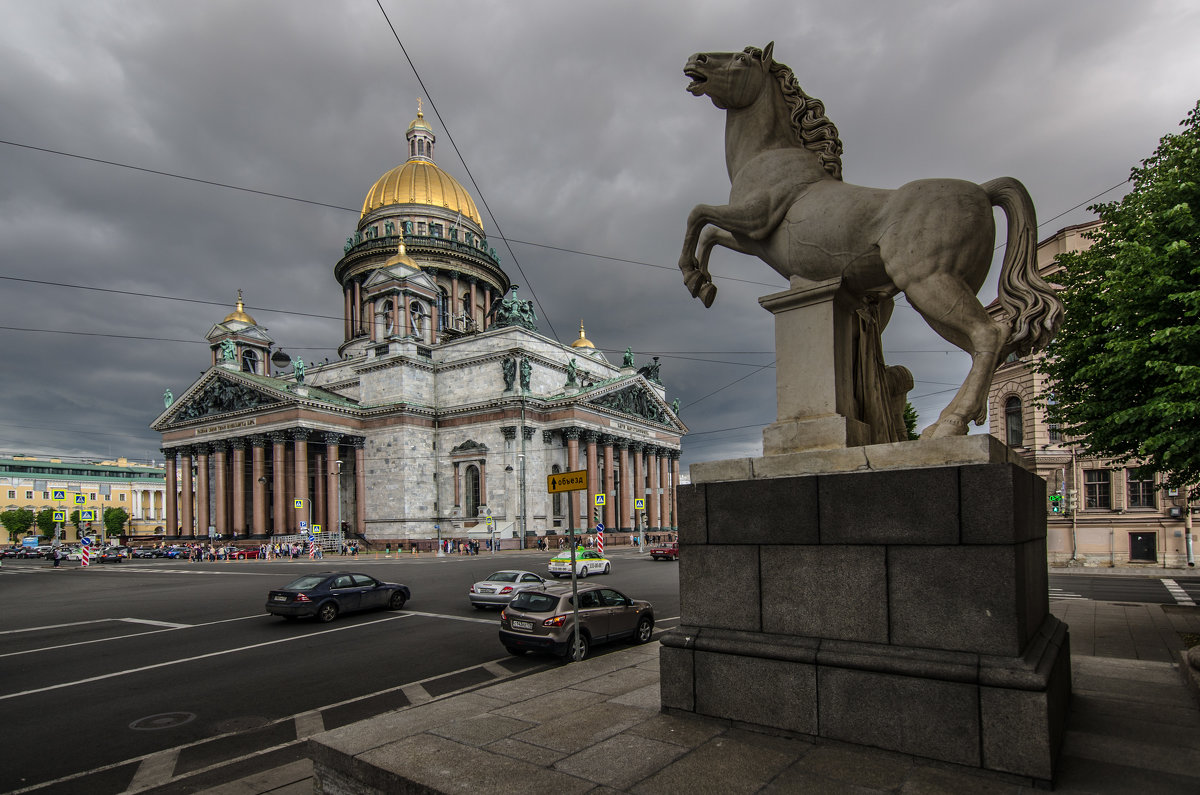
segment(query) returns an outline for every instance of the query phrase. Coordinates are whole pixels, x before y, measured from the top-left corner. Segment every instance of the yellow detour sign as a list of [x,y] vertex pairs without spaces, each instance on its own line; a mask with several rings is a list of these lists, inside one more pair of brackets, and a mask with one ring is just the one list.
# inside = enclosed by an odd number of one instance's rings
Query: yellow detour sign
[[549,493],[554,493],[578,490],[586,490],[588,486],[587,470],[576,471],[547,475],[547,485]]

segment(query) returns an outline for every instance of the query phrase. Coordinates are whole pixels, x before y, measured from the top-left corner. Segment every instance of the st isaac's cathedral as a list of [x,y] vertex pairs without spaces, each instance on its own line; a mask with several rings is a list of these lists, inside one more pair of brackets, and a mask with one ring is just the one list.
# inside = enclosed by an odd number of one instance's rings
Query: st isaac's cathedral
[[[521,300],[488,242],[475,201],[433,158],[436,137],[420,110],[406,131],[408,159],[379,178],[366,194],[359,222],[332,271],[343,292],[344,335],[336,362],[289,361],[238,299],[237,308],[208,331],[212,366],[178,397],[165,393],[166,407],[150,426],[161,435],[166,463],[166,536],[244,538],[288,535],[316,525],[381,544],[407,545],[428,539],[491,535],[518,538],[566,533],[573,503],[575,528],[593,528],[596,503],[608,531],[675,530],[681,436],[687,431],[666,399],[656,360],[636,368],[628,348],[621,364],[611,364],[580,327],[579,338],[567,346],[539,334],[531,301]],[[587,492],[548,493],[547,476],[579,469],[588,472]]]

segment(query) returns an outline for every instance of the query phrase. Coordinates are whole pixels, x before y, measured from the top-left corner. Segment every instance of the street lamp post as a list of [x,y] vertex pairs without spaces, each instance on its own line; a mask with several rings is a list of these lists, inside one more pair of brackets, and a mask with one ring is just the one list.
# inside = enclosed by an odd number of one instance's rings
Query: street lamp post
[[336,482],[336,493],[334,497],[337,507],[338,533],[342,535],[342,545],[346,546],[346,540],[342,529],[341,506],[341,487],[340,485],[343,461],[339,459],[335,461],[337,481]]

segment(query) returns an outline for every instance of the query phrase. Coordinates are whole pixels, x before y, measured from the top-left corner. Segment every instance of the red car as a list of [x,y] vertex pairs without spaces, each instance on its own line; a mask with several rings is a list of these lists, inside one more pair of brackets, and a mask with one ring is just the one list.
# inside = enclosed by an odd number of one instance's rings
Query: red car
[[679,544],[676,542],[666,542],[655,546],[648,551],[653,560],[679,560]]
[[228,558],[230,559],[242,560],[247,559],[257,559],[259,556],[259,548],[246,548],[244,549],[238,549],[230,551]]

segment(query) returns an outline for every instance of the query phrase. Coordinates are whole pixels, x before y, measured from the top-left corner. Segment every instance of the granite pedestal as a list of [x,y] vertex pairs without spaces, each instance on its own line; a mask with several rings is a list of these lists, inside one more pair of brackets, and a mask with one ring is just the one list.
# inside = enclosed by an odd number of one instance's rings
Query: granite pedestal
[[693,485],[679,488],[681,628],[662,638],[661,691],[663,710],[701,714],[780,732],[813,735],[1048,781],[1053,777],[1071,691],[1068,630],[1048,609],[1044,481],[1018,465],[1007,449],[990,437],[966,437],[742,460],[692,468]]

